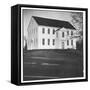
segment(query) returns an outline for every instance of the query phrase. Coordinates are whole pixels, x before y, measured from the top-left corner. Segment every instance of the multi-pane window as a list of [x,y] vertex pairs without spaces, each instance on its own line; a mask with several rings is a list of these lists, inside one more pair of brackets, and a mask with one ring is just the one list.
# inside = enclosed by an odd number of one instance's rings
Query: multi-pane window
[[56,37],[58,38],[58,33],[56,33]]
[[53,45],[55,45],[55,39],[53,39]]
[[71,40],[71,45],[73,45],[73,40]]
[[50,45],[50,39],[48,39],[48,45]]
[[73,31],[71,31],[71,35],[73,35]]
[[55,30],[53,28],[53,34],[55,34]]
[[67,40],[67,45],[69,45],[69,40]]
[[45,28],[42,28],[42,33],[45,33]]
[[69,35],[69,31],[67,31],[67,35]]
[[62,32],[62,37],[64,37],[64,32]]
[[42,45],[45,45],[45,39],[42,39]]
[[50,29],[48,27],[48,34],[50,34]]

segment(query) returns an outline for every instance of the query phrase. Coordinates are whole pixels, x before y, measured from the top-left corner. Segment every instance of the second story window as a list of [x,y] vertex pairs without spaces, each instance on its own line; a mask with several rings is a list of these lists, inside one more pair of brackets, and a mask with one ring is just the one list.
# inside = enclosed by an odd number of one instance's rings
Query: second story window
[[53,28],[53,34],[55,34],[55,30]]
[[69,35],[69,31],[67,31],[67,35]]
[[73,35],[73,31],[71,31],[71,35]]
[[50,29],[48,27],[48,34],[50,34]]
[[45,31],[45,28],[42,28],[42,32],[44,35]]
[[64,32],[62,32],[62,37],[64,37]]
[[56,31],[56,36],[58,39],[58,33]]

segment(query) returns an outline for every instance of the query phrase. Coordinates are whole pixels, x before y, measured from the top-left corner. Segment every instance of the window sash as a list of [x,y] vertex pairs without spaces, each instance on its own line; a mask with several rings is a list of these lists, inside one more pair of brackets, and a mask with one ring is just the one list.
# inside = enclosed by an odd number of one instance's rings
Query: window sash
[[43,28],[42,31],[43,35],[45,32],[45,28]]
[[62,37],[64,37],[64,32],[62,32]]
[[48,34],[50,34],[50,29],[48,27]]
[[73,40],[71,40],[71,45],[73,45]]
[[69,35],[69,31],[67,31],[67,35]]
[[69,45],[69,40],[67,40],[67,45]]
[[55,39],[53,39],[53,45],[55,45]]
[[53,34],[55,34],[55,30],[53,28]]
[[48,45],[50,45],[50,39],[48,39]]
[[45,39],[42,39],[42,45],[45,45]]

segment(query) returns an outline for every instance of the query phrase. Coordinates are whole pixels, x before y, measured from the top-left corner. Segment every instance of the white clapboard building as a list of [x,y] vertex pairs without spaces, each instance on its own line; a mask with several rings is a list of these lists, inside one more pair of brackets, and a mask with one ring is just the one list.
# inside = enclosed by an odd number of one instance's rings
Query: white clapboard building
[[40,49],[76,49],[76,40],[75,38],[71,38],[74,34],[75,32],[76,34],[76,29],[72,26],[73,25],[69,23],[71,22],[58,20],[53,19],[45,18],[34,16],[32,16],[28,26],[27,33],[28,31],[27,42],[27,50]]

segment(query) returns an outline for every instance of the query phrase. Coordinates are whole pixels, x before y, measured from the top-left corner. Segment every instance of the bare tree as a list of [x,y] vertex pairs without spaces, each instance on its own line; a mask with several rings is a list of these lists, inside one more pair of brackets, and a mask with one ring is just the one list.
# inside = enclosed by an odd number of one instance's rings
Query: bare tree
[[83,13],[81,12],[71,12],[72,21],[71,19],[71,21],[73,25],[74,25],[77,30],[77,32],[74,37],[74,38],[78,38],[80,42],[81,40],[82,42],[83,34]]
[[82,50],[83,46],[83,13],[81,12],[72,12],[71,14],[72,20],[71,21],[73,25],[74,25],[77,31],[77,33],[72,37],[74,38],[78,38],[77,47],[78,49]]

